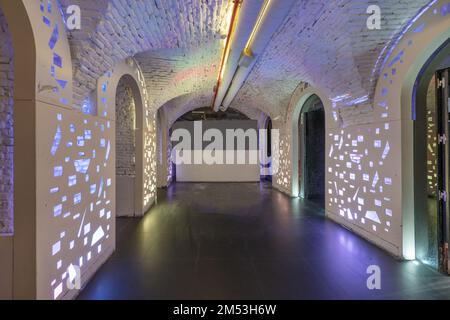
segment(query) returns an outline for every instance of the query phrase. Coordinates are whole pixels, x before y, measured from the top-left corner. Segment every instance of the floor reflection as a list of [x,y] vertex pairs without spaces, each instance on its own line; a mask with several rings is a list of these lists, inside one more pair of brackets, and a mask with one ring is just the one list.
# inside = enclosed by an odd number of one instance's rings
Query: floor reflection
[[[450,299],[450,279],[419,263],[398,261],[383,251],[338,225],[324,218],[323,211],[316,204],[298,199],[293,199],[271,189],[269,185],[251,184],[185,184],[173,184],[168,190],[160,190],[158,204],[142,219],[117,219],[117,249],[113,256],[100,270],[80,295],[79,299],[397,299],[421,298],[426,299]],[[367,268],[371,265],[378,265],[381,269],[382,290],[368,290],[366,283],[368,277]]]

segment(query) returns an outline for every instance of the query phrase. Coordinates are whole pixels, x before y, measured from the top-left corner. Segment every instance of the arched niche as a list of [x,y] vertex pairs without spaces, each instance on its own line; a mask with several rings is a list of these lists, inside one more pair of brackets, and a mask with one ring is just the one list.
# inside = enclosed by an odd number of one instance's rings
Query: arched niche
[[[290,104],[288,121],[290,124],[288,128],[290,129],[290,137],[291,175],[291,192],[292,196],[297,197],[302,196],[299,178],[301,170],[299,166],[299,161],[300,149],[299,149],[301,142],[299,139],[300,135],[299,128],[299,122],[301,114],[306,102],[311,98],[315,96],[322,102],[325,115],[325,128],[334,127],[336,126],[335,122],[331,120],[331,101],[319,90],[306,84],[303,84],[298,87],[294,93]],[[327,150],[328,146],[325,142],[325,150]],[[325,169],[327,166],[327,157],[325,163]],[[329,140],[325,136],[325,141]]]
[[313,94],[306,100],[301,109],[298,121],[298,143],[299,143],[296,163],[299,169],[299,192],[301,197],[307,199],[312,200],[319,203],[322,208],[325,194],[325,126],[325,113],[323,103],[317,95]]
[[415,208],[414,185],[414,110],[415,106],[413,97],[415,84],[422,68],[433,54],[450,38],[450,15],[447,1],[440,0],[431,2],[421,10],[403,32],[386,58],[376,89],[374,100],[374,107],[375,121],[389,125],[391,150],[395,160],[390,165],[392,173],[397,172],[393,177],[392,185],[394,188],[396,203],[393,214],[393,223],[397,226],[395,232],[395,242],[398,243],[400,255],[406,259],[415,259],[415,235],[414,216]]
[[117,216],[139,216],[143,215],[143,148],[143,130],[136,125],[142,124],[143,106],[138,85],[132,76],[127,74],[122,76],[118,83],[116,90],[116,121],[115,123],[116,131],[116,208]]
[[[448,70],[450,66],[450,38],[430,57],[423,67],[416,81],[413,92],[414,144],[414,194],[415,258],[426,264],[445,273],[449,267],[444,255],[446,254],[447,230],[446,224],[448,213],[445,203],[440,197],[443,192],[448,190],[447,184],[449,179],[445,164],[448,160],[448,150],[445,144],[440,143],[439,138],[440,134],[448,136],[448,82]],[[447,99],[442,98],[446,93]]]
[[[116,124],[116,95],[118,86],[120,81],[124,81],[131,90],[134,98],[136,114],[135,139],[135,162],[136,174],[134,186],[135,186],[135,215],[140,216],[144,215],[156,199],[156,114],[150,110],[145,82],[142,72],[136,62],[132,59],[128,59],[119,63],[110,71],[100,78],[97,83],[97,94],[96,109],[99,115],[110,119],[114,124],[114,131]],[[113,150],[117,151],[115,145]]]
[[259,136],[259,151],[261,171],[261,180],[271,184],[273,174],[272,170],[273,158],[272,158],[274,139],[277,139],[273,135],[273,125],[272,118],[268,115],[262,112],[258,118],[258,129],[261,130]]

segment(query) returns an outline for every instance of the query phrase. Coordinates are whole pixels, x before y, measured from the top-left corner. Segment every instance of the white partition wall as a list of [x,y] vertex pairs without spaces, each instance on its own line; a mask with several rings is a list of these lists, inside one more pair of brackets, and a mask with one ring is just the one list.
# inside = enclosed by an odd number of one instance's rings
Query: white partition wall
[[[181,164],[176,166],[176,178],[178,182],[259,182],[260,178],[260,168],[259,163],[255,164],[216,164],[212,165],[202,164]],[[234,156],[233,152],[220,151],[218,156],[225,161],[227,157]],[[237,155],[247,159],[251,156],[249,151],[244,151],[239,155]],[[194,158],[202,156],[203,152],[195,150],[192,154]]]
[[[176,181],[181,182],[258,182],[260,178],[260,169],[258,149],[258,125],[256,120],[211,120],[209,121],[184,121],[176,122],[173,127],[172,142],[175,148],[181,151],[175,153],[176,157],[181,159],[180,156],[188,161],[176,161]],[[178,132],[188,132],[190,139],[186,148],[178,146],[187,142],[179,136]],[[179,139],[181,144],[176,145]],[[238,139],[233,135],[237,133]],[[243,145],[238,145],[240,140]],[[250,141],[254,141],[253,146]]]
[[36,111],[36,229],[36,290],[35,297],[39,299],[57,299],[74,297],[78,292],[68,285],[68,280],[74,283],[79,274],[84,282],[113,251],[115,246],[115,211],[114,142],[114,124],[105,113],[98,116],[84,114],[72,107],[72,69],[70,51],[63,21],[56,1],[25,1],[32,21],[36,21],[35,30],[36,43],[39,47],[37,79],[38,79]]
[[15,77],[14,114],[15,152],[14,173],[15,192],[14,233],[10,238],[1,238],[0,245],[2,276],[2,296],[10,292],[12,297],[22,299],[71,299],[80,292],[76,286],[79,277],[83,286],[89,278],[110,255],[115,248],[115,86],[122,75],[127,74],[135,79],[135,87],[139,93],[140,113],[139,134],[140,154],[136,156],[141,168],[139,179],[140,187],[138,204],[140,215],[154,202],[156,195],[156,164],[154,160],[155,146],[154,116],[148,107],[144,79],[137,65],[132,61],[124,62],[99,80],[97,92],[92,93],[95,108],[83,112],[72,107],[72,66],[70,50],[61,11],[56,0],[35,0],[17,1],[1,0],[0,4],[10,27],[15,51],[14,60]]
[[114,131],[112,122],[107,119],[86,115],[73,111],[38,103],[37,124],[37,133],[41,142],[37,147],[37,183],[39,187],[37,191],[37,275],[37,298],[54,299],[74,296],[77,292],[68,290],[67,279],[74,281],[79,267],[85,281],[115,249],[115,188],[114,190],[115,161],[113,151],[114,145]]

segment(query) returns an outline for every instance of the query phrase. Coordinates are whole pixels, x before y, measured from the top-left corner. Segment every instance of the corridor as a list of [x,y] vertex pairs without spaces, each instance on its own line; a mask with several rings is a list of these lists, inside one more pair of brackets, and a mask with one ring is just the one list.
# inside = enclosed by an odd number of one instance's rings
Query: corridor
[[0,300],[82,300],[133,299],[166,300],[251,299],[255,300],[340,299],[450,299],[450,0],[0,0]]
[[[297,299],[447,299],[450,295],[450,279],[426,266],[416,262],[402,262],[338,225],[324,218],[323,211],[313,203],[297,199],[292,199],[272,189],[268,183],[228,184],[208,183],[175,183],[158,195],[158,202],[143,219],[129,218],[119,218],[117,224],[117,249],[111,258],[98,272],[80,295],[78,299],[174,299],[193,300],[216,299],[224,300]],[[382,289],[370,291],[366,285],[368,276],[366,272],[369,265],[379,265],[382,272]]]

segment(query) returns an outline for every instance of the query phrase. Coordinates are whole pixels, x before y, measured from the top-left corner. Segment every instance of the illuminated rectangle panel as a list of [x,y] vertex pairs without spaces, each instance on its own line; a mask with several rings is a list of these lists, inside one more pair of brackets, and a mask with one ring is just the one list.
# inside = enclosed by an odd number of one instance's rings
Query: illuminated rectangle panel
[[[38,272],[43,269],[38,279],[39,294],[40,298],[59,299],[71,293],[65,284],[53,280],[63,278],[74,271],[69,269],[80,267],[83,274],[106,259],[115,247],[115,219],[108,219],[105,212],[114,212],[115,200],[115,164],[112,157],[107,158],[108,146],[113,149],[114,125],[107,126],[107,120],[98,118],[98,125],[84,114],[70,110],[66,110],[42,103],[37,109],[37,132],[40,142],[36,150],[40,156],[37,161],[38,183],[37,199],[39,212],[46,213],[41,215],[37,222],[37,260]],[[61,129],[61,140],[54,157],[51,153],[55,135]],[[78,141],[70,146],[69,141]],[[105,148],[98,148],[103,143]],[[89,260],[87,253],[91,252]],[[66,161],[67,158],[76,160]],[[100,131],[103,124],[104,131]],[[94,150],[97,151],[94,159]],[[81,159],[80,154],[84,155]]]

